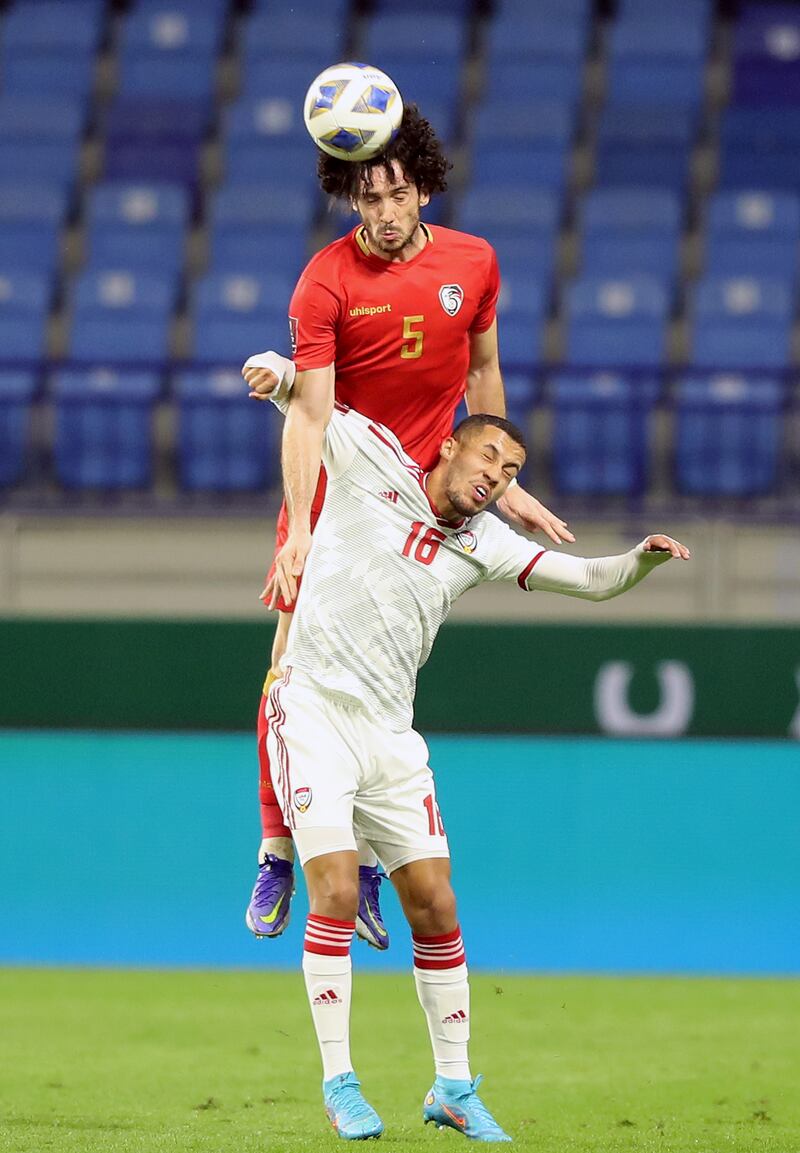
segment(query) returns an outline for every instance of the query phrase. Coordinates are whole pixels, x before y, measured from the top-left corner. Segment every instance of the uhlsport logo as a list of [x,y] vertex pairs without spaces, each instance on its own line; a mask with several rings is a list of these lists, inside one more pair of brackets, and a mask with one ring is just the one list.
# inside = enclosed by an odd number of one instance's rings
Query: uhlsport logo
[[466,530],[455,534],[457,540],[465,552],[469,554],[475,551],[477,544],[477,539],[475,533],[470,530]]
[[322,992],[315,997],[313,1003],[316,1006],[328,1006],[342,1003],[342,999],[335,990],[329,989]]
[[310,806],[312,798],[312,791],[310,787],[298,787],[294,793],[294,804],[297,810],[302,813],[306,812]]
[[463,303],[464,297],[464,292],[461,286],[457,284],[442,285],[438,295],[443,308],[449,316],[455,316],[459,311]]

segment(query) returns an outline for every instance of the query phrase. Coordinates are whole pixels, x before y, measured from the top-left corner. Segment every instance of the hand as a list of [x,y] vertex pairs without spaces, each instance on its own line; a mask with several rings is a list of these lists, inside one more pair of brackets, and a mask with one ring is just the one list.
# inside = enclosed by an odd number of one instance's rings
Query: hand
[[690,550],[686,546],[667,536],[662,534],[655,534],[647,537],[643,543],[643,547],[644,551],[655,552],[669,552],[673,558],[677,559],[688,560],[691,556]]
[[568,528],[566,522],[557,517],[538,500],[518,485],[511,486],[499,501],[497,507],[509,520],[530,532],[543,531],[556,545],[566,541],[572,543],[576,538]]
[[271,395],[280,382],[278,376],[270,369],[245,366],[242,370],[242,374],[250,389],[248,396],[261,401],[268,401]]
[[311,547],[312,540],[311,531],[291,530],[286,542],[275,557],[275,574],[262,594],[263,598],[269,591],[270,599],[267,608],[275,609],[279,596],[288,604],[293,604],[297,596],[298,588],[298,580],[304,569],[306,560]]

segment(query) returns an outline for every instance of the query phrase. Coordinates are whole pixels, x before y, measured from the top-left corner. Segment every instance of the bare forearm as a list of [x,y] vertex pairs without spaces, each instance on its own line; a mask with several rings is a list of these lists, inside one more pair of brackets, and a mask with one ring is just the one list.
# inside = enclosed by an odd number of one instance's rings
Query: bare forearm
[[282,446],[282,464],[284,485],[290,529],[309,530],[312,504],[320,472],[324,432],[333,407],[334,380],[333,365],[328,368],[297,373],[284,427]]
[[467,378],[466,403],[469,414],[484,413],[504,417],[506,412],[504,389],[499,364],[495,362],[481,368],[470,369]]
[[317,487],[321,463],[322,446],[325,426],[322,421],[309,419],[293,402],[289,407],[285,423],[281,454],[284,488],[290,527],[309,528],[312,502]]

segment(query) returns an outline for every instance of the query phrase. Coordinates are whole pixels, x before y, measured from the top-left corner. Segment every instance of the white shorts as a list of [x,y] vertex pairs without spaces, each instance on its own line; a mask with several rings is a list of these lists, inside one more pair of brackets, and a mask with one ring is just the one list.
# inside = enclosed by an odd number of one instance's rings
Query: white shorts
[[[387,873],[417,859],[449,858],[449,849],[437,803],[426,743],[412,728],[397,734],[374,720],[362,705],[322,693],[298,669],[291,669],[271,687],[265,707],[269,724],[267,740],[273,786],[302,863],[324,853],[356,849],[356,836],[369,842]],[[325,829],[324,838],[311,831]]]

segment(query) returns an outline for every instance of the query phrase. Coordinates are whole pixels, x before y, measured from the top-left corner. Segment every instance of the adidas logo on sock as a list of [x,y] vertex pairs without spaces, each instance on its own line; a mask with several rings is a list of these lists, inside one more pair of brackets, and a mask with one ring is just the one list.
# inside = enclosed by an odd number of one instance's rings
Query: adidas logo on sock
[[442,1024],[462,1024],[467,1023],[468,1019],[467,1014],[462,1010],[458,1010],[457,1012],[442,1019]]
[[341,1004],[342,1000],[334,990],[330,989],[323,992],[314,998],[313,1004],[316,1006],[327,1005]]

